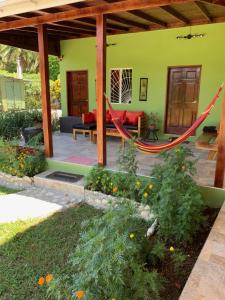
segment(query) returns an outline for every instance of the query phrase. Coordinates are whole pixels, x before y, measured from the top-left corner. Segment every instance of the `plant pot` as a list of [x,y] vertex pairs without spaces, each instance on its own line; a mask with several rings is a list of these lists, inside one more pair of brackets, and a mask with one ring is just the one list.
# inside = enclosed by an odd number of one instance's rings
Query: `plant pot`
[[156,129],[156,125],[154,124],[150,124],[149,127],[149,129]]

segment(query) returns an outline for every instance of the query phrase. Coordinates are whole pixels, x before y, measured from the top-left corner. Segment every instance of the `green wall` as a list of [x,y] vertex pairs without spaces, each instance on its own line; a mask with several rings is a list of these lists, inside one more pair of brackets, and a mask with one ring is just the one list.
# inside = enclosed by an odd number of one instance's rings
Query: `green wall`
[[[176,40],[177,35],[189,33],[189,28],[184,28],[161,30],[149,32],[134,33],[110,36],[107,37],[107,43],[117,43],[117,46],[107,47],[107,93],[109,93],[109,68],[128,67],[133,68],[133,97],[131,104],[117,104],[113,106],[118,109],[135,110],[149,112],[158,112],[161,118],[163,127],[165,109],[167,78],[167,71],[169,66],[202,65],[199,106],[198,113],[200,114],[217,90],[221,82],[225,80],[225,24],[211,24],[192,27],[192,33],[206,33],[207,37],[198,39],[186,40]],[[61,52],[64,57],[61,63],[62,99],[63,116],[67,115],[66,75],[66,71],[79,70],[88,70],[89,80],[89,111],[96,107],[95,86],[95,76],[96,55],[95,38],[85,38],[81,39],[61,41]],[[147,102],[139,102],[139,85],[140,77],[149,77],[148,98]],[[219,121],[219,116],[221,105],[221,99],[217,106],[210,115],[204,124],[213,125],[217,125]],[[197,136],[201,129],[197,132]]]

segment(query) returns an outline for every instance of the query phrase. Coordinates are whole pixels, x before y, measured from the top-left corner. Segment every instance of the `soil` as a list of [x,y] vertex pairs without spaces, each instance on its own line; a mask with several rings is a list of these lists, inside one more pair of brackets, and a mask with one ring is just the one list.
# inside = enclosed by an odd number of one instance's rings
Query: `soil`
[[188,244],[188,246],[179,247],[187,256],[186,260],[182,266],[182,270],[180,274],[175,274],[173,265],[169,259],[164,260],[164,263],[159,267],[161,275],[167,280],[163,283],[164,288],[161,293],[161,300],[178,300],[180,295],[189,276],[199,255],[204,244],[212,227],[220,209],[207,208],[204,213],[208,217],[207,226],[203,228],[203,229],[196,237],[191,244]]

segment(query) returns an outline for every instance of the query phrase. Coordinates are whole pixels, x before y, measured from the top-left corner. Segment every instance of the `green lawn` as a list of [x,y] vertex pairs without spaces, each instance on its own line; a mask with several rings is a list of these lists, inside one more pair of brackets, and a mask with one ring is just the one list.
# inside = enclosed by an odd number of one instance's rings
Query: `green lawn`
[[0,186],[0,196],[3,195],[10,194],[11,193],[18,192],[18,191],[4,187]]
[[79,237],[80,225],[82,221],[100,213],[100,212],[91,207],[86,205],[71,208],[61,213],[57,213],[46,219],[39,219],[27,221],[23,221],[7,224],[0,224],[0,300],[46,300],[46,286],[39,287],[37,283],[40,276],[44,276],[48,273],[56,274],[56,272],[61,274],[70,273],[70,267],[67,263],[68,256],[75,248]]

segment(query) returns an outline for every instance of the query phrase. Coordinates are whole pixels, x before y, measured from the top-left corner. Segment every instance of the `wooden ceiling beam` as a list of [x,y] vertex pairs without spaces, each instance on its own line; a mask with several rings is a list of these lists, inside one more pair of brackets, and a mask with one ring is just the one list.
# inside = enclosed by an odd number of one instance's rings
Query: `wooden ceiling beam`
[[[31,36],[31,38],[26,38],[28,37],[22,34],[22,35],[15,34],[13,31],[11,33],[7,32],[0,32],[0,43],[6,45],[14,47],[16,47],[32,51],[38,52],[37,34]],[[60,55],[60,48],[59,39],[49,38],[49,54],[54,55],[59,57]]]
[[[158,25],[162,27],[166,27],[166,23],[156,18],[155,18],[140,10],[133,10],[128,13],[132,15],[138,17],[144,20]],[[109,3],[118,2],[121,0],[105,0],[105,2]]]
[[174,17],[178,20],[185,24],[189,24],[191,22],[188,19],[175,9],[172,7],[168,5],[161,7],[160,8]]
[[194,2],[195,4],[204,16],[209,22],[212,22],[212,18],[209,13],[208,11],[202,2],[196,1]]
[[166,27],[167,26],[166,22],[164,22],[156,18],[151,16],[140,10],[133,10],[129,12],[131,14],[138,17],[143,19],[147,21],[158,25],[162,27]]
[[149,26],[144,24],[142,24],[138,22],[131,20],[121,17],[120,17],[116,15],[110,15],[112,14],[108,15],[107,14],[107,19],[110,20],[118,22],[129,26],[136,27],[146,30],[149,29]]
[[[112,29],[113,30],[126,31],[128,30],[127,27],[122,26],[117,24],[112,24],[106,21],[106,25],[107,23],[106,29],[107,31]],[[88,7],[88,5],[86,3],[82,2],[78,2],[78,3],[66,5],[63,6],[63,8],[67,8],[65,9],[70,10],[76,8],[78,9]],[[90,24],[96,26],[96,22],[95,18],[84,18],[86,19],[79,20],[79,21]]]
[[225,7],[225,0],[199,0],[204,3],[205,1],[205,3],[217,5]]
[[161,6],[166,6],[172,4],[177,4],[191,2],[191,0],[125,0],[119,2],[108,4],[99,5],[91,7],[87,7],[79,9],[73,9],[69,11],[61,12],[35,17],[29,18],[25,20],[18,20],[4,23],[0,24],[0,31],[28,26],[32,26],[42,24],[62,21],[74,19],[78,19],[95,16],[101,14],[110,14],[114,13],[134,10],[139,9],[160,7]]

